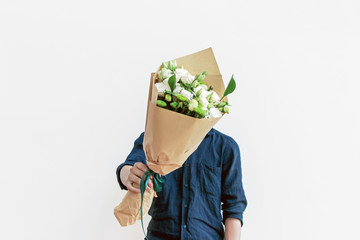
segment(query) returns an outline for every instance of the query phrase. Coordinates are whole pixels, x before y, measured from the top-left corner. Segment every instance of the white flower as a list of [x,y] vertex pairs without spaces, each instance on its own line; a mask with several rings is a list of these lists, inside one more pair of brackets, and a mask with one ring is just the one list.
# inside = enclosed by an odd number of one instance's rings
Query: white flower
[[209,110],[209,118],[217,118],[222,116],[221,110],[220,112],[216,107],[211,107]]
[[214,102],[216,105],[220,100],[220,98],[216,92],[212,91],[210,92],[212,93],[210,101]]
[[180,83],[178,87],[177,85],[176,88],[172,91],[177,94],[180,93],[183,88],[180,86]]
[[194,87],[194,92],[198,93],[196,92],[200,91],[208,91],[202,87],[201,86],[200,84],[199,87],[198,85],[195,89]]
[[208,100],[207,100],[205,95],[200,95],[200,104],[203,106],[201,107],[203,110],[207,110],[207,105],[209,104]]
[[205,90],[201,87],[199,86],[195,88],[194,87],[194,92],[197,93],[198,91],[202,91]]
[[201,87],[205,90],[209,89],[208,88],[206,84],[200,84],[199,87]]
[[206,98],[209,94],[210,94],[212,93],[208,91],[202,87],[200,86],[202,85],[199,86],[195,88],[194,87],[194,91],[197,95],[200,90],[200,96],[199,94],[200,98],[202,96]]
[[170,91],[171,89],[167,82],[163,81],[164,82],[155,83],[155,85],[158,91],[158,95],[160,96],[164,96],[164,94],[165,90]]
[[190,101],[190,102],[188,107],[190,111],[194,111],[194,110],[198,105],[198,104],[197,100],[193,99]]
[[225,106],[224,107],[224,112],[229,113],[230,111],[230,107],[231,106],[227,105]]
[[169,78],[172,74],[172,71],[168,69],[164,68],[163,68],[157,73],[159,74],[159,78],[162,80]]
[[168,68],[173,71],[174,70],[177,68],[177,64],[175,60],[170,60],[168,63]]
[[195,78],[195,76],[192,76],[187,70],[180,68],[179,68],[175,70],[176,79],[177,83],[180,79],[181,81],[182,82],[186,84],[191,84],[192,82]]
[[193,98],[193,94],[190,92],[184,89],[182,89],[180,93],[184,96],[189,100],[191,100]]
[[[180,93],[183,88],[181,87],[179,83],[176,83],[176,86],[174,90],[172,91],[175,93]],[[167,91],[171,91],[170,85],[168,83],[169,78],[168,78],[164,80],[163,79],[163,83],[166,85],[166,89]]]
[[202,95],[206,97],[208,97],[211,93],[211,92],[204,90],[201,92],[201,96]]

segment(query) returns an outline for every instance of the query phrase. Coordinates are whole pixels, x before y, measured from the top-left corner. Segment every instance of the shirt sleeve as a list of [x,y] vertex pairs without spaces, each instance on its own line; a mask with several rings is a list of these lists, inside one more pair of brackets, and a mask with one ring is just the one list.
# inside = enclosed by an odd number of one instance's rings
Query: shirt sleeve
[[224,141],[223,150],[222,185],[222,192],[221,196],[223,215],[223,223],[225,224],[226,218],[236,218],[240,220],[243,226],[243,213],[247,205],[247,202],[243,187],[242,180],[242,174],[241,163],[240,150],[238,145],[235,140],[229,137]]
[[130,165],[132,166],[137,162],[141,162],[145,164],[146,164],[146,157],[143,148],[143,143],[144,133],[145,132],[141,133],[139,137],[135,140],[133,148],[130,153],[127,157],[124,163],[121,164],[117,167],[116,172],[117,180],[119,184],[121,189],[127,190],[127,187],[121,182],[120,175],[121,168],[126,165]]

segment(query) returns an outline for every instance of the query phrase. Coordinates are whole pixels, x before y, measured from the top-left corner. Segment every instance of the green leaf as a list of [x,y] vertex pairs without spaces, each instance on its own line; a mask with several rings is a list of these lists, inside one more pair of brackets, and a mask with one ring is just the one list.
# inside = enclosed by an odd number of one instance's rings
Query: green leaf
[[169,78],[168,83],[170,87],[172,92],[173,92],[176,87],[176,78],[175,74],[173,75]]
[[230,94],[235,90],[236,86],[235,79],[234,81],[233,74],[228,84],[228,86],[227,86],[223,96],[220,100],[220,101],[226,96]]

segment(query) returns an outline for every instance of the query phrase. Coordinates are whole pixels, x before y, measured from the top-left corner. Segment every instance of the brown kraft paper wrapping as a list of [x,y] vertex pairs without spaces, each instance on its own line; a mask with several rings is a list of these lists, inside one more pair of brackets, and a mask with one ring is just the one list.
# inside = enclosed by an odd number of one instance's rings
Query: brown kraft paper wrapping
[[[221,118],[201,119],[195,118],[166,109],[160,108],[156,104],[158,93],[155,84],[156,73],[152,73],[150,82],[145,132],[143,146],[146,157],[148,167],[155,172],[160,174],[165,175],[181,167],[186,160],[198,147],[206,135],[211,129]],[[205,79],[207,86],[213,86],[214,90],[219,96],[223,95],[225,88],[220,72],[213,53],[212,49],[208,48],[199,52],[175,59],[178,66],[182,66],[193,75],[207,71],[207,75]],[[120,204],[115,209],[114,213],[122,227],[133,224],[140,218],[140,209],[141,201],[140,194],[128,192]],[[144,198],[143,205],[144,215],[147,213],[152,203],[153,197]],[[225,101],[227,101],[227,97],[224,97]]]
[[[114,210],[114,214],[121,226],[126,226],[134,224],[136,221],[141,219],[140,207],[141,203],[141,196],[139,193],[135,193],[130,191],[128,191],[123,199],[123,200]],[[154,195],[154,191],[152,188],[150,192],[146,191],[145,191],[144,195],[143,204],[143,216],[147,214],[147,213],[150,208]]]

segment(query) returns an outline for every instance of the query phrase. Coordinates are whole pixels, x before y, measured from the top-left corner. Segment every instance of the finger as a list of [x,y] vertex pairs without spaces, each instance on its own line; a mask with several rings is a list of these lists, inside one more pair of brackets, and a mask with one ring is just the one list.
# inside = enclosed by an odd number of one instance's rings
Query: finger
[[146,172],[148,169],[148,167],[144,164],[140,162],[138,162],[134,164],[135,167],[143,171],[144,172]]
[[131,184],[134,183],[140,185],[141,180],[142,179],[137,176],[132,174],[129,174],[128,179]]
[[130,167],[130,172],[135,175],[141,178],[142,178],[142,177],[144,173],[141,169],[139,169],[136,167],[132,167],[131,169]]
[[135,193],[140,193],[140,189],[133,187],[132,184],[128,183],[127,186],[128,190]]
[[149,179],[148,184],[148,185],[151,189],[153,187],[153,183],[151,179]]
[[[135,183],[128,184],[130,185],[128,188],[128,190],[132,191],[136,193],[141,193],[141,191],[140,186]],[[146,191],[151,192],[151,188],[149,186],[148,188],[147,186]]]
[[[135,188],[140,188],[141,178],[138,178],[136,175],[134,178],[134,175],[129,175],[128,178],[131,183],[132,183]],[[151,188],[153,187],[153,183],[149,178],[148,184],[147,182],[147,187]]]
[[[138,192],[141,192],[140,186],[135,183],[134,184],[133,182],[132,187],[139,190]],[[146,191],[151,192],[151,188],[149,186],[148,188],[147,186]]]

